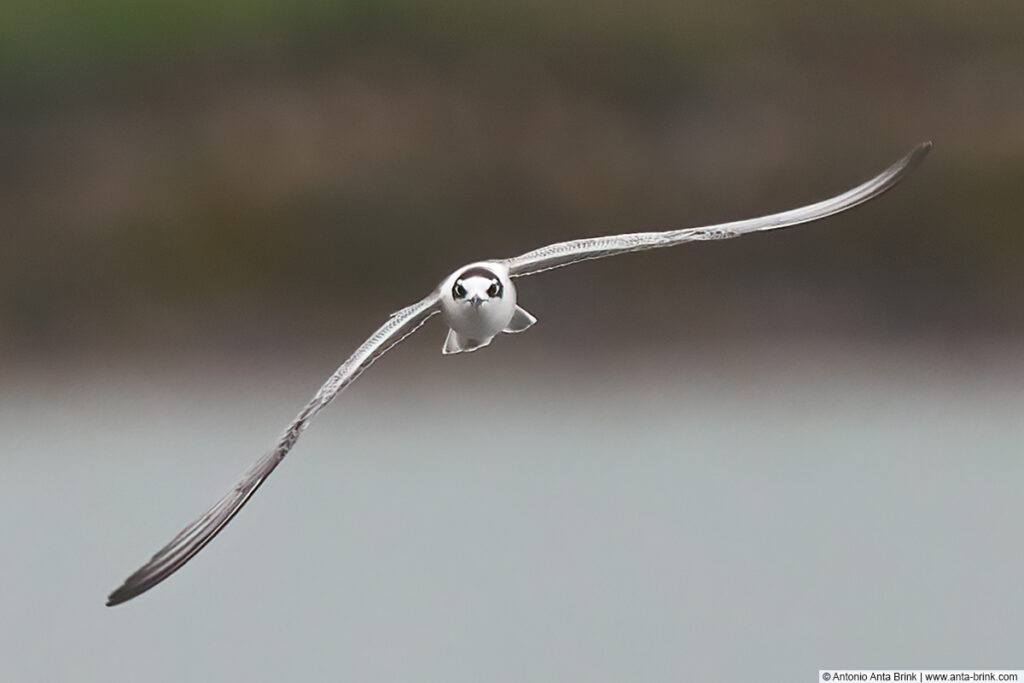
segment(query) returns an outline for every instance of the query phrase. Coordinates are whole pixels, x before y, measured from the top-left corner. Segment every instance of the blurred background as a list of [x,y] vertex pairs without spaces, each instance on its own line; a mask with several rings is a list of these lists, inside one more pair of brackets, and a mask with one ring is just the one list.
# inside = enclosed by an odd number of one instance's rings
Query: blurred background
[[[715,679],[812,680],[819,668],[1023,668],[1019,538],[1024,354],[1024,4],[915,0],[895,3],[598,1],[228,0],[164,2],[10,0],[0,5],[0,544],[0,677],[4,680],[646,680]],[[850,213],[789,231],[582,264],[523,281],[519,299],[541,324],[469,357],[440,358],[444,329],[434,320],[322,415],[287,462],[227,532],[167,584],[115,611],[102,607],[104,594],[231,485],[331,371],[393,311],[417,300],[460,263],[517,254],[554,241],[618,232],[685,227],[781,211],[835,194],[869,178],[926,138],[936,145],[926,162],[891,193]]]

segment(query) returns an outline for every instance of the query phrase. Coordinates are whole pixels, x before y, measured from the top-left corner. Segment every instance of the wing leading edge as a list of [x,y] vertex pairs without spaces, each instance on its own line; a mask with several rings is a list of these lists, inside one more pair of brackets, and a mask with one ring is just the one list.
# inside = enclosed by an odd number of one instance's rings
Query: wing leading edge
[[504,261],[513,277],[526,276],[588,260],[656,248],[676,246],[687,242],[726,239],[753,232],[784,228],[824,218],[849,209],[875,198],[894,186],[924,159],[931,148],[931,142],[923,142],[904,157],[873,178],[846,192],[823,201],[775,214],[749,219],[707,226],[659,232],[642,232],[576,240],[553,244]]

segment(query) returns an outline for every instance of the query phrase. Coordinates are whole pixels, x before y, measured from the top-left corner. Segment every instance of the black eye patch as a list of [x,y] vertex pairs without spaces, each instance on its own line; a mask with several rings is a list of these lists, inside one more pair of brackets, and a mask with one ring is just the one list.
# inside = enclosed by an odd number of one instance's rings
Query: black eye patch
[[453,298],[457,299],[461,299],[466,295],[466,291],[464,287],[461,282],[457,282],[453,287],[452,292]]

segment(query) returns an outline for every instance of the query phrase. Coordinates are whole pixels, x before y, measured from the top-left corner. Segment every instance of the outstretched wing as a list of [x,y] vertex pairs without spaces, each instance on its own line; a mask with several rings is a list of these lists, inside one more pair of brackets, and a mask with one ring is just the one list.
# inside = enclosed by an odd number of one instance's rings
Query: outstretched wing
[[660,232],[643,232],[577,240],[553,244],[504,261],[513,277],[529,275],[587,260],[661,247],[668,247],[695,241],[727,239],[751,232],[778,229],[816,220],[844,211],[876,197],[892,187],[924,159],[931,147],[931,142],[923,142],[903,158],[872,179],[842,194],[820,202],[784,212],[756,218],[708,226]]
[[413,305],[395,313],[339,367],[281,435],[275,447],[254,464],[228,494],[181,532],[109,596],[106,605],[111,606],[125,602],[158,584],[179,569],[217,535],[238,512],[292,448],[312,418],[352,382],[379,357],[422,325],[428,318],[439,312],[437,291]]

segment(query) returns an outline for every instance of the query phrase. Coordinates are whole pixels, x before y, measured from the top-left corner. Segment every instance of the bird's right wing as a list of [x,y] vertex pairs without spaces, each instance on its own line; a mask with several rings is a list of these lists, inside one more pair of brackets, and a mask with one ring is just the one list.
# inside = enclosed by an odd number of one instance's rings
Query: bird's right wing
[[430,317],[439,312],[439,295],[437,290],[424,299],[395,313],[339,367],[281,435],[275,447],[252,465],[239,482],[219,501],[205,513],[184,529],[108,597],[107,606],[120,604],[150,589],[178,570],[207,544],[227,525],[292,448],[310,420],[378,358],[425,323]]
[[931,142],[924,142],[900,160],[870,180],[844,193],[819,202],[776,214],[709,226],[657,232],[642,232],[576,240],[553,244],[504,261],[513,277],[529,275],[587,260],[661,247],[670,247],[694,241],[727,239],[751,232],[777,229],[817,220],[847,210],[878,196],[895,185],[926,156],[931,147]]

